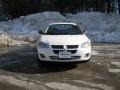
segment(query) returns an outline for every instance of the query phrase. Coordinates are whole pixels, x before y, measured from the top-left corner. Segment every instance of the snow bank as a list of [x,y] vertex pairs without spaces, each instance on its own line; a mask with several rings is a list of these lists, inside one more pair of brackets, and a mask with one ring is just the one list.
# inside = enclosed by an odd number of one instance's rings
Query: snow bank
[[98,13],[94,12],[82,12],[84,13],[79,13],[75,15],[70,15],[69,13],[66,17],[72,21],[78,23],[78,24],[82,24],[86,29],[88,31],[87,34],[92,41],[95,42],[119,42],[120,44],[120,17],[119,15],[111,14]]
[[[6,36],[6,35],[9,36],[7,35],[11,36],[9,38],[13,40],[15,39],[15,40],[31,42],[35,42],[38,38],[39,36],[38,31],[41,30],[45,30],[46,27],[49,23],[54,22],[62,22],[66,21],[66,18],[59,13],[57,12],[45,12],[43,13],[39,13],[31,15],[25,16],[21,16],[20,18],[8,21],[0,22],[0,34]],[[4,42],[0,42],[0,44],[6,44],[6,42],[2,43]],[[1,40],[6,41],[1,37],[0,36]],[[7,45],[11,44],[8,41]]]
[[[88,31],[87,34],[92,41],[95,42],[120,42],[120,17],[119,15],[109,14],[98,13],[92,12],[88,13],[88,12],[79,13],[75,15],[67,14],[66,17],[62,16],[60,13],[56,12],[42,12],[44,13],[39,13],[26,16],[21,16],[20,18],[8,21],[0,22],[0,44],[5,44],[10,45],[15,43],[12,42],[16,42],[18,40],[17,44],[20,40],[21,44],[23,42],[35,42],[38,38],[39,36],[38,31],[41,30],[45,30],[45,28],[49,23],[60,22],[75,22],[79,25],[83,24],[87,30]],[[9,39],[7,39],[6,39],[6,37],[9,38]],[[10,38],[11,43],[9,41]],[[7,42],[6,41],[6,40],[9,40]],[[5,38],[5,40],[3,39],[4,38]],[[12,40],[14,41],[11,41]]]

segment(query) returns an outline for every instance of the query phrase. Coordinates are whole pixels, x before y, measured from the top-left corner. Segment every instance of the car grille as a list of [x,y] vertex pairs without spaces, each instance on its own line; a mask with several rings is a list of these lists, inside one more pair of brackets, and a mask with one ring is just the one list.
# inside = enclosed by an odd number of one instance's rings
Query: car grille
[[79,45],[65,45],[67,46],[61,45],[51,45],[52,48],[54,53],[56,54],[60,54],[58,53],[64,50],[64,48],[65,46],[67,50],[65,51],[70,52],[72,53],[70,54],[75,54],[77,52],[78,46]]
[[[62,45],[52,45],[50,46],[54,49],[63,49],[65,47]],[[67,47],[67,49],[74,49],[78,48],[78,45],[66,45]]]
[[82,57],[80,56],[73,56],[69,59],[70,58],[60,58],[57,56],[50,56],[50,59],[55,60],[78,60]]

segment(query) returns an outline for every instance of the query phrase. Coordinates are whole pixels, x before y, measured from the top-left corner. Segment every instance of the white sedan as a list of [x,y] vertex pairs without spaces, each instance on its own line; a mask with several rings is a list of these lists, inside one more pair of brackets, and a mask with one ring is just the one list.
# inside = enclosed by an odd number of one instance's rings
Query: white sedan
[[44,32],[40,31],[39,30],[40,36],[40,37],[37,43],[37,58],[39,62],[74,62],[89,61],[91,57],[91,42],[87,37],[85,34],[85,30],[84,32],[77,24],[73,23],[52,23],[48,25],[48,26]]

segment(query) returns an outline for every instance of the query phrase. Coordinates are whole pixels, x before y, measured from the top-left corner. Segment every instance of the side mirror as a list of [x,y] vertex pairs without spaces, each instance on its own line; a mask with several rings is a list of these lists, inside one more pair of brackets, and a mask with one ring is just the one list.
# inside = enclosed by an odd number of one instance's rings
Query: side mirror
[[39,34],[43,34],[43,32],[42,31],[38,31]]
[[83,30],[83,33],[87,33],[87,31],[85,30]]

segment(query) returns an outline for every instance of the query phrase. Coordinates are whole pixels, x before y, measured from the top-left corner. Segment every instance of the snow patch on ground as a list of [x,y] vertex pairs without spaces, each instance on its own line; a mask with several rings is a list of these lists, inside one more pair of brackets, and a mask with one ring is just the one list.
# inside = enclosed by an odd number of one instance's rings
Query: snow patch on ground
[[90,86],[98,88],[105,90],[112,90],[114,89],[110,86],[105,85],[100,83],[96,84],[92,83],[79,80],[74,80],[74,82],[80,83]]
[[100,53],[97,51],[92,50],[92,55],[98,55]]
[[50,83],[46,83],[45,85],[53,89],[60,90],[98,90],[96,89],[84,87],[79,87],[75,85],[73,85],[66,83],[52,82],[48,82]]
[[108,71],[111,73],[120,73],[120,69],[109,69]]
[[112,65],[117,65],[115,66],[120,67],[120,62],[111,62]]
[[[21,42],[19,43],[25,43],[21,41],[31,42],[35,42],[39,37],[38,31],[41,30],[43,30],[44,31],[46,27],[49,23],[62,22],[73,22],[77,23],[82,29],[81,23],[86,28],[88,32],[87,31],[87,36],[94,42],[119,42],[120,44],[120,20],[119,15],[112,14],[108,14],[92,12],[87,12],[79,13],[74,15],[70,14],[67,14],[66,17],[62,16],[59,12],[42,12],[44,13],[39,13],[26,16],[21,16],[20,18],[12,20],[0,22],[0,40],[1,38],[4,42],[0,42],[0,44],[14,45],[16,45],[19,41]],[[9,37],[8,38],[12,40],[13,40],[13,42],[11,43],[7,42],[3,38],[3,36]],[[16,43],[14,44],[14,43],[14,39]]]
[[44,90],[50,90],[40,82],[38,83],[31,81],[25,80],[27,79],[23,80],[25,78],[20,79],[7,75],[0,75],[0,82],[4,83],[8,83],[12,85],[19,86],[17,87],[22,87],[28,90],[41,90],[39,89]]

